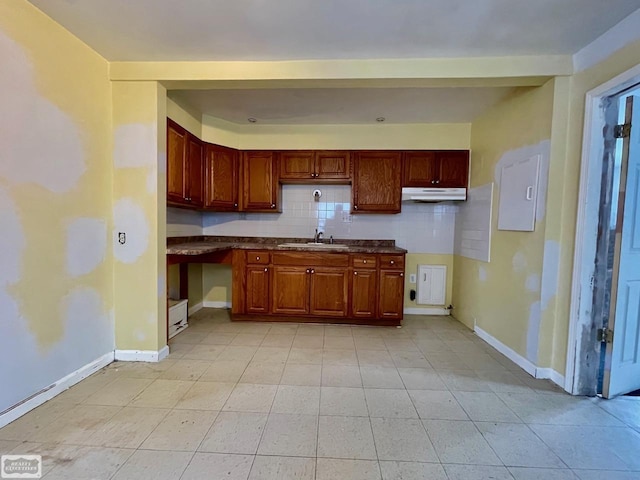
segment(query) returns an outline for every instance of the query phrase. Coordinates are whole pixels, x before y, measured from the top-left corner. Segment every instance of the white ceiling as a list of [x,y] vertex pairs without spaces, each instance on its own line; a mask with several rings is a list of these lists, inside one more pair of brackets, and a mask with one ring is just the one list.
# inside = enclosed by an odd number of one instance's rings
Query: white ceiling
[[[111,61],[380,59],[574,54],[640,7],[639,0],[41,0],[29,1]],[[194,89],[169,91],[171,97],[204,113],[235,123],[246,124],[248,116],[256,118],[260,124],[367,124],[382,116],[389,123],[467,123],[511,92],[518,83],[481,87],[459,83],[419,88],[415,85],[373,88],[336,87],[327,82],[285,89],[282,85],[237,85],[223,89],[207,89],[194,83],[172,87]]]
[[573,54],[640,7],[640,0],[180,0],[30,0],[39,8],[91,46],[108,60],[271,60],[304,59],[406,58],[563,54]]
[[512,92],[513,88],[498,88],[334,88],[219,90],[179,90],[170,92],[170,97],[180,104],[187,104],[206,114],[238,124],[247,124],[249,116],[257,119],[259,124],[376,124],[376,117],[385,117],[387,123],[469,123],[480,113]]

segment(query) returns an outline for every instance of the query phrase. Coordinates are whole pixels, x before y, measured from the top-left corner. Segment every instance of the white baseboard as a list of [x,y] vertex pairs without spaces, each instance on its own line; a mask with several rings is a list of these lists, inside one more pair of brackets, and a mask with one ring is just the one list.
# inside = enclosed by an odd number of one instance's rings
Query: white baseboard
[[125,350],[115,350],[115,360],[118,361],[143,362],[158,362],[165,358],[169,353],[169,348],[166,344],[163,348],[158,351]]
[[203,301],[203,306],[207,308],[224,308],[229,309],[231,308],[231,304],[230,302],[218,301]]
[[435,307],[406,307],[402,310],[404,314],[413,315],[411,314],[420,315],[450,315],[450,310],[445,308]]
[[560,386],[564,389],[564,376],[550,368],[542,368],[537,366],[522,356],[476,325],[473,330],[478,336],[498,351],[514,362],[529,374],[535,378],[542,379],[548,379]]
[[188,316],[190,316],[194,314],[200,310],[204,307],[203,302],[201,302],[194,305],[188,309]]
[[0,428],[8,424],[61,393],[92,374],[114,361],[114,352],[109,352],[88,364],[66,376],[44,389],[38,394],[23,403],[19,404],[2,415],[0,415]]

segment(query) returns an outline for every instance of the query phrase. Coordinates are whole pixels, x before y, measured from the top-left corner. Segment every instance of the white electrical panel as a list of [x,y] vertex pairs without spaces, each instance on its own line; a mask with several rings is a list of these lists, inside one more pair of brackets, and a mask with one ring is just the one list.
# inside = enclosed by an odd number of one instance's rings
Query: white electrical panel
[[418,265],[417,293],[417,304],[428,305],[444,305],[446,292],[446,273],[447,267],[443,265]]
[[537,155],[503,167],[501,172],[500,193],[498,216],[498,230],[529,231],[534,231],[536,211],[539,174],[542,155]]

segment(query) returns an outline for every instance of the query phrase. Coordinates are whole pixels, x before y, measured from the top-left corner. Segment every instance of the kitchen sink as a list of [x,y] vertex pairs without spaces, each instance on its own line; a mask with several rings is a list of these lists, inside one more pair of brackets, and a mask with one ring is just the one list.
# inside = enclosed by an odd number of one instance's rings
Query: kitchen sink
[[289,243],[279,244],[278,247],[299,248],[319,249],[330,250],[338,250],[349,249],[348,245],[342,244],[317,243],[313,242],[309,242],[307,243]]

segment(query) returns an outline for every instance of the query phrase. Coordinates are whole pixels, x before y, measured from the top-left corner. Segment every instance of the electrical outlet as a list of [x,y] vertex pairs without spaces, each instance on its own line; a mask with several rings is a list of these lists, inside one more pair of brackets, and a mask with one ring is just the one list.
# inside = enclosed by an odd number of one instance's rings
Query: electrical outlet
[[409,283],[411,284],[415,284],[416,282],[416,274],[410,274],[409,279]]
[[342,214],[342,221],[345,223],[352,223],[353,219],[353,217],[351,213],[346,211],[343,211]]
[[125,244],[126,242],[126,233],[124,232],[119,232],[118,235],[118,242],[121,244]]

